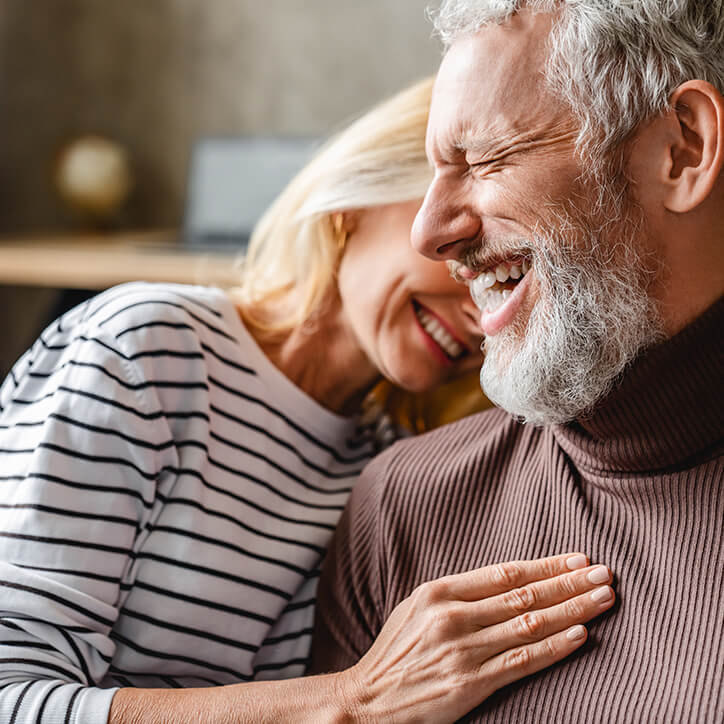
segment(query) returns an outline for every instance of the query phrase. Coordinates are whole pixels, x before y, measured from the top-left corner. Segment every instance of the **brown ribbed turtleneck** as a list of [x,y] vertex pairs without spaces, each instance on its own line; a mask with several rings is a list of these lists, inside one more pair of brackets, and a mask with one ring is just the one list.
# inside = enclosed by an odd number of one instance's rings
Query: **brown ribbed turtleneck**
[[353,663],[365,652],[394,607],[422,581],[496,562],[580,550],[613,569],[618,602],[611,612],[589,624],[590,638],[578,654],[548,670],[498,692],[467,717],[469,722],[723,722],[724,714],[724,298],[674,338],[644,354],[588,418],[571,425],[541,429],[518,424],[501,410],[490,411],[394,446],[368,466],[354,492],[334,540],[320,585],[318,617],[313,652],[313,671],[337,670]]

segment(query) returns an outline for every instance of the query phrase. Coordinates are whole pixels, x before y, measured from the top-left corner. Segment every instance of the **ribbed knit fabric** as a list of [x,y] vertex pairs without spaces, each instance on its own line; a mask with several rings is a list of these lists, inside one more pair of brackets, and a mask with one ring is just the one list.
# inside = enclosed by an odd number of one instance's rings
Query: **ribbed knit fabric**
[[395,606],[423,581],[510,559],[526,559],[577,550],[613,568],[617,603],[611,611],[589,624],[590,639],[577,654],[541,673],[499,691],[463,720],[473,722],[724,722],[724,303],[722,299],[673,339],[649,351],[631,367],[620,384],[587,419],[568,426],[538,428],[522,425],[498,409],[396,445],[370,464],[355,489],[332,546],[320,586],[313,654],[313,671],[339,670],[356,661],[368,648]]

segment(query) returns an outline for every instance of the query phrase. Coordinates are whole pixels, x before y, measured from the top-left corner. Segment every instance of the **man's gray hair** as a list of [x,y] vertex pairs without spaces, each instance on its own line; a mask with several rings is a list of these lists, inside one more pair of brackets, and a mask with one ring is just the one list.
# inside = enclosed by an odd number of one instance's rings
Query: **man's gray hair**
[[671,93],[684,81],[696,79],[707,81],[724,93],[724,0],[444,0],[438,10],[430,11],[436,31],[447,49],[458,37],[474,33],[486,24],[503,22],[521,8],[558,14],[550,40],[550,61],[545,71],[548,83],[570,106],[580,123],[579,148],[596,156],[612,149],[627,139],[640,124],[668,109]]

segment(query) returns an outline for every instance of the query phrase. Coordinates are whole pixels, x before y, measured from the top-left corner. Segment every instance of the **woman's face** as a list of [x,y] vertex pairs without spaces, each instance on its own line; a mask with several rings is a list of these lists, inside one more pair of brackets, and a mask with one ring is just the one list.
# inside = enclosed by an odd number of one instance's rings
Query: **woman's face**
[[480,349],[482,339],[477,312],[467,288],[451,279],[446,264],[429,260],[415,251],[410,244],[410,230],[422,200],[369,208],[354,216],[354,228],[349,237],[337,274],[344,318],[366,356],[382,375],[401,387],[416,392],[429,389],[466,371],[480,367],[482,360]]

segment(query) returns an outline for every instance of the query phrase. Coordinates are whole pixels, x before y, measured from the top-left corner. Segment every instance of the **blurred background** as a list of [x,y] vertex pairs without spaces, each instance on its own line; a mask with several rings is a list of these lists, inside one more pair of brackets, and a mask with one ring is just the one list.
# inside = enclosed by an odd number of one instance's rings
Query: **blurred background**
[[[11,250],[30,249],[28,237],[69,240],[92,233],[102,241],[104,235],[179,229],[183,221],[190,154],[197,139],[212,136],[267,136],[324,137],[383,97],[435,70],[441,54],[425,15],[426,0],[131,0],[115,3],[107,0],[1,0],[0,7],[0,274],[4,263],[10,269]],[[19,281],[8,274],[0,279],[0,372],[4,378],[10,366],[69,297],[53,274],[26,275]],[[95,134],[114,142],[116,155],[110,157],[118,202],[111,215],[92,220],[75,212],[58,191],[57,169],[72,141]],[[103,288],[101,274],[97,282],[85,286]]]

